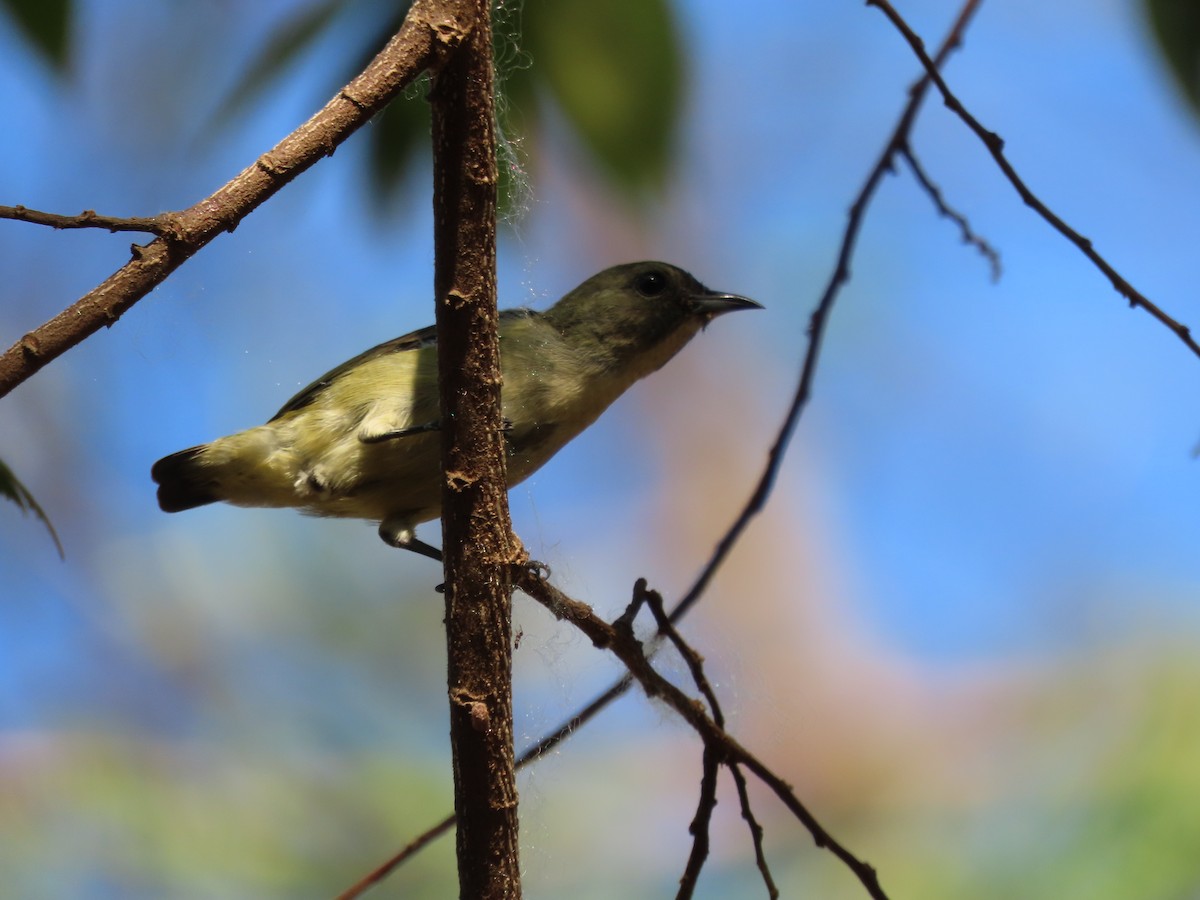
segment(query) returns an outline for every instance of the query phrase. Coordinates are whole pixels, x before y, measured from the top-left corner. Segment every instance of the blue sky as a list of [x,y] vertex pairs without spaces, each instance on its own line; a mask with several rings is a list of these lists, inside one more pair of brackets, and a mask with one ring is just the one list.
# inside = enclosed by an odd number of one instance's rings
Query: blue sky
[[[1193,388],[1199,361],[1143,313],[1130,311],[1083,258],[1020,204],[977,143],[937,102],[929,102],[913,136],[914,148],[953,202],[1004,256],[1000,284],[902,171],[878,193],[831,327],[814,403],[795,439],[806,466],[815,466],[843,547],[857,572],[864,616],[913,653],[951,659],[1020,653],[1077,640],[1063,617],[1120,630],[1130,611],[1106,607],[1105,593],[1135,585],[1145,612],[1193,622],[1195,470],[1190,453],[1200,433]],[[166,520],[153,505],[146,469],[159,454],[264,419],[299,385],[362,347],[426,322],[429,248],[426,184],[413,178],[411,211],[383,224],[362,219],[354,150],[334,157],[204,253],[126,317],[5,401],[4,453],[53,515],[68,544],[67,564],[12,509],[4,512],[4,579],[35,601],[21,614],[40,624],[34,646],[53,657],[62,616],[47,609],[86,589],[89,542],[115,533],[137,542],[162,531],[192,540],[251,515],[259,528],[299,528],[314,536],[329,523],[292,524],[286,515],[219,511]],[[594,270],[625,256],[670,257],[715,285],[758,297],[769,311],[709,330],[690,365],[707,353],[765,408],[764,426],[782,412],[803,345],[804,322],[828,273],[848,206],[898,112],[917,67],[882,15],[856,4],[766,5],[773,29],[712,3],[681,12],[696,53],[678,172],[669,197],[625,234],[611,236],[618,210],[595,185],[570,187],[583,168],[577,151],[560,150],[534,182],[527,215],[501,243],[504,302],[543,304]],[[949,83],[988,126],[1001,133],[1026,181],[1146,293],[1184,321],[1194,320],[1195,232],[1200,138],[1130,4],[986,4],[948,70]],[[196,200],[306,114],[322,72],[309,70],[196,163],[171,127],[188,132],[205,95],[191,78],[145,78],[169,55],[196,78],[216,58],[173,29],[167,13],[121,54],[109,42],[137,4],[89,5],[79,90],[63,90],[6,35],[5,116],[24,125],[2,144],[7,199],[52,210],[156,211]],[[121,262],[125,237],[61,233],[7,223],[0,270],[13,298],[1,319],[11,338],[53,313]],[[589,454],[620,454],[634,411],[618,408],[586,443],[562,456],[535,490],[539,507],[557,509],[560,492],[585,491],[595,521],[614,492],[595,473],[654,480],[638,460],[596,463]],[[954,5],[923,1],[904,10],[933,43]],[[766,432],[746,436],[746,469],[754,471]],[[254,41],[228,32],[230,59]]]

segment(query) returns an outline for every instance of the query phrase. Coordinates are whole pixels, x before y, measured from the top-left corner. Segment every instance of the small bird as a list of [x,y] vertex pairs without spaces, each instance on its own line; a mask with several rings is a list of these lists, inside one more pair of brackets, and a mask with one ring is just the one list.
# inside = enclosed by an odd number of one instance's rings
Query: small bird
[[[220,501],[246,507],[293,507],[311,515],[365,519],[379,522],[379,534],[386,543],[440,559],[440,551],[416,538],[415,525],[441,516],[441,477],[436,332],[430,326],[377,346],[338,366],[299,392],[266,424],[171,454],[155,463],[151,470],[161,510],[176,512]],[[527,478],[591,423],[632,384],[661,367],[718,314],[762,306],[742,296],[711,291],[681,268],[659,262],[639,262],[611,267],[588,279],[543,313],[520,307],[499,313],[499,340],[509,488]]]

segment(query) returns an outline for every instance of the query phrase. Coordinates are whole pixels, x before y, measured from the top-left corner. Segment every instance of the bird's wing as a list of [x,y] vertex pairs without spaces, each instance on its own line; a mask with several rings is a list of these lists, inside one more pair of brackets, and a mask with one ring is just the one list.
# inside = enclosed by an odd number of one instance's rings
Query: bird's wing
[[436,326],[428,326],[378,345],[337,366],[304,388],[289,400],[284,405],[269,421],[274,421],[289,413],[297,411],[311,404],[337,379],[349,371],[375,359],[396,353],[413,351],[436,345]]
[[[436,326],[427,326],[376,346],[339,365],[304,388],[284,404],[270,421],[274,421],[289,413],[295,412],[311,404],[337,379],[349,371],[373,360],[396,353],[416,351],[429,347],[436,347]],[[499,311],[501,326],[508,320],[529,317],[534,314],[529,308],[522,307]],[[415,422],[413,426],[425,426],[425,422]]]
[[[367,350],[328,372],[294,396],[271,418],[272,422],[322,406],[343,410],[359,409],[354,421],[354,432],[361,442],[372,444],[399,438],[408,438],[437,431],[440,426],[437,378],[437,328],[431,325]],[[500,312],[502,342],[506,326],[515,319],[529,317],[532,313],[524,308]]]

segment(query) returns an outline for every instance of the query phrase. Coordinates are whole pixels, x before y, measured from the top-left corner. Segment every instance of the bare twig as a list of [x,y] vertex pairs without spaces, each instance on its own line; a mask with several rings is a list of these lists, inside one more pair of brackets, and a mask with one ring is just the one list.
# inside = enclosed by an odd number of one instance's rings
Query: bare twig
[[415,0],[399,32],[362,72],[316,114],[209,197],[183,211],[153,218],[167,223],[170,229],[148,244],[132,246],[132,259],[62,313],[25,335],[0,356],[0,398],[57,357],[103,327],[112,326],[129,308],[221,233],[233,230],[244,217],[337,147],[422,73],[442,67],[449,51],[464,39],[470,19],[470,0]]
[[[808,330],[809,339],[798,385],[791,404],[768,455],[768,461],[755,489],[739,515],[718,543],[705,567],[691,588],[672,610],[670,616],[671,622],[678,622],[699,598],[750,522],[764,507],[778,475],[787,446],[810,396],[828,318],[840,289],[850,278],[850,263],[866,208],[884,175],[892,169],[895,155],[906,143],[917,113],[930,84],[930,77],[926,74],[910,88],[910,98],[891,136],[851,207],[833,273],[810,319]],[[960,44],[966,29],[982,0],[966,0],[933,62],[935,71]]]
[[[696,814],[687,830],[691,835],[691,851],[679,882],[679,891],[676,895],[676,900],[688,900],[695,892],[704,860],[708,859],[709,841],[708,831],[716,805],[716,780],[722,760],[711,745],[705,744],[700,781],[700,795],[696,800]],[[646,578],[639,578],[634,585],[634,595],[644,598],[660,634],[666,636],[682,656],[696,687],[706,699],[714,720],[721,728],[725,728],[725,715],[704,671],[704,661],[676,629],[662,607],[662,594],[646,588]],[[738,764],[731,763],[731,768]]]
[[554,748],[568,738],[585,723],[623,694],[632,686],[632,678],[627,675],[618,680],[607,690],[598,695],[588,704],[580,709],[565,721],[556,729],[546,735],[521,754],[516,763],[518,770]]
[[[701,779],[696,811],[689,828],[693,843],[680,883],[677,900],[689,900],[694,893],[699,876],[710,849],[710,822],[717,803],[717,778],[722,758],[706,743],[703,754]],[[646,579],[638,578],[633,589],[633,601],[623,617],[614,622],[614,628],[626,629],[632,638],[632,620],[639,606],[644,604],[650,608],[660,633],[670,639],[685,661],[697,687],[708,701],[713,719],[719,727],[724,728],[724,716],[715,694],[703,671],[703,661],[699,654],[686,643],[666,616],[661,595],[656,591],[648,590]]]
[[772,877],[765,855],[763,840],[764,830],[754,815],[751,808],[746,780],[740,768],[735,764],[731,764],[729,768],[736,785],[742,817],[747,823],[753,842],[756,863],[768,892],[769,900],[777,900],[780,896],[780,892]]
[[[635,584],[635,593],[646,593],[646,604],[650,609],[655,619],[659,634],[669,639],[683,658],[696,685],[709,703],[713,719],[719,727],[725,728],[725,719],[717,697],[703,670],[703,657],[684,640],[665,612],[662,597],[657,591],[647,591],[645,579],[639,579]],[[779,894],[770,872],[762,842],[763,830],[752,812],[745,777],[736,761],[725,760],[736,785],[742,815],[749,827],[754,847],[756,862],[771,898],[777,898]],[[704,789],[705,784],[702,780],[702,790],[697,812],[697,820],[705,803]],[[710,760],[707,749],[704,760],[706,777]],[[698,836],[693,846],[693,857],[697,852]],[[702,824],[707,830],[707,818]],[[705,811],[711,816],[711,807]],[[716,803],[714,795],[712,806]]]
[[660,699],[672,708],[695,730],[707,747],[713,747],[721,760],[741,764],[767,785],[809,832],[818,848],[827,849],[846,865],[875,900],[887,900],[873,867],[859,859],[829,833],[797,797],[789,785],[713,720],[705,711],[701,703],[691,698],[653,668],[640,641],[629,631],[614,627],[595,614],[589,606],[569,597],[530,571],[524,569],[516,578],[517,587],[548,609],[555,617],[571,623],[587,636],[596,647],[609,650],[624,664],[648,697]]
[[8,219],[46,226],[56,229],[103,229],[114,233],[123,231],[147,233],[168,237],[172,236],[176,230],[170,214],[148,217],[115,217],[98,214],[93,210],[85,210],[77,215],[64,215],[31,209],[22,205],[12,206],[0,206],[0,219]]
[[[633,682],[631,676],[625,676],[571,716],[556,729],[525,750],[515,763],[515,768],[519,770],[532,763],[567,739],[580,727],[630,688]],[[383,880],[393,871],[435,839],[449,830],[456,823],[456,816],[452,813],[411,841],[346,892],[339,896],[339,900],[353,900],[375,884]]]
[[868,6],[877,6],[902,35],[925,68],[929,79],[936,85],[947,107],[953,111],[983,143],[997,165],[1025,203],[1075,246],[1107,277],[1114,289],[1128,301],[1131,307],[1140,307],[1175,334],[1196,356],[1200,357],[1200,345],[1193,337],[1189,328],[1170,316],[1131,285],[1110,263],[1094,249],[1091,240],[1081,235],[1050,209],[1030,190],[1006,157],[1002,138],[982,125],[950,90],[939,72],[939,62],[929,57],[920,38],[887,0],[866,0]]
[[640,578],[635,582],[634,593],[645,596],[645,604],[650,610],[655,620],[659,635],[668,639],[680,654],[684,661],[695,684],[709,704],[714,721],[722,728],[726,725],[723,712],[715,693],[703,669],[703,657],[685,641],[665,611],[663,598],[658,591],[648,589],[646,579]]
[[689,900],[694,894],[702,868],[710,852],[710,825],[713,812],[717,804],[716,796],[720,759],[715,750],[705,743],[702,759],[702,773],[696,811],[688,830],[693,837],[693,842],[675,900]]
[[435,826],[418,836],[390,859],[373,870],[337,896],[336,900],[355,900],[386,879],[390,873],[409,857],[414,855],[438,837],[452,829],[456,821],[456,817],[452,813]]
[[1002,273],[1000,254],[987,241],[975,233],[966,217],[947,203],[940,188],[934,183],[916,157],[910,145],[907,142],[897,151],[908,164],[918,182],[932,200],[941,216],[948,218],[958,225],[963,242],[974,247],[990,264],[992,282],[998,282]]

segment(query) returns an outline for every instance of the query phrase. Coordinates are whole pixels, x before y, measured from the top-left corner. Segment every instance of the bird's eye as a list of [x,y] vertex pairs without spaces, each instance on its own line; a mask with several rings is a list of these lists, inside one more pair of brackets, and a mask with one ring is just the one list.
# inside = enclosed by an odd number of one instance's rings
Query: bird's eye
[[652,270],[638,275],[634,281],[634,287],[642,296],[653,297],[661,295],[667,289],[667,277],[660,271]]

